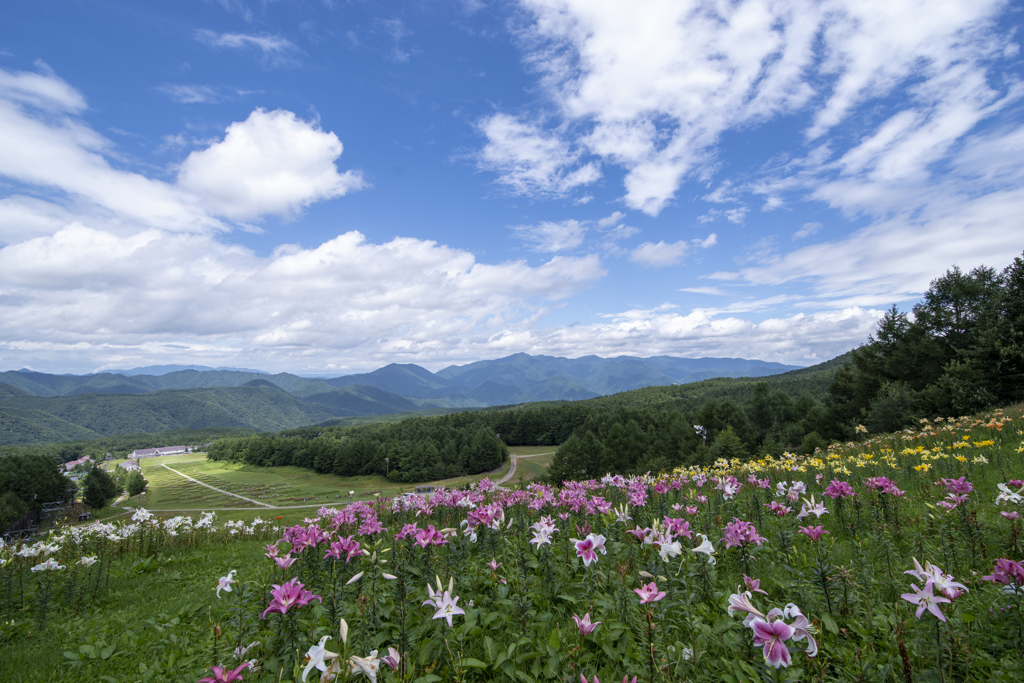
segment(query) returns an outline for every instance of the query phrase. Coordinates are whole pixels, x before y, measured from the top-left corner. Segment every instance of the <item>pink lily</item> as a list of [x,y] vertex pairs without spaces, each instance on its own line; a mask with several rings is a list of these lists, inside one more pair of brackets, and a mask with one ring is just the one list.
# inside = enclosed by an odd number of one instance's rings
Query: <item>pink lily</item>
[[756,579],[743,575],[743,578],[748,591],[755,592],[767,595],[767,592],[761,589],[760,588],[760,580]]
[[401,659],[400,654],[396,649],[389,647],[387,656],[380,658],[380,662],[389,666],[393,669],[397,670],[399,663]]
[[266,618],[267,613],[274,612],[285,614],[293,607],[301,607],[307,605],[314,599],[321,601],[321,596],[315,595],[304,589],[304,585],[298,582],[298,578],[293,578],[287,583],[280,585],[275,585],[272,591],[273,599],[267,609],[261,614],[261,618]]
[[773,622],[769,622],[755,618],[750,626],[755,633],[754,646],[763,646],[763,654],[767,664],[776,668],[783,666],[789,666],[792,662],[791,656],[784,642],[794,636],[795,629],[780,619]]
[[593,632],[602,622],[599,621],[595,622],[591,622],[590,614],[588,612],[582,619],[574,614],[573,618],[582,636],[586,636]]
[[830,533],[821,526],[808,526],[806,527],[799,527],[799,532],[803,533],[809,537],[812,541],[817,542],[821,537],[823,535]]
[[582,558],[585,566],[589,566],[592,562],[596,562],[598,558],[597,553],[607,554],[604,544],[606,539],[603,535],[599,535],[591,533],[584,540],[570,539],[575,544],[577,556]]
[[634,590],[641,599],[640,605],[662,600],[666,595],[666,593],[662,591],[658,591],[658,588],[655,582],[650,583]]
[[213,666],[209,668],[215,676],[199,679],[198,683],[230,683],[233,681],[239,681],[243,680],[241,674],[244,669],[249,666],[250,662],[246,662],[233,670],[228,670],[219,666]]

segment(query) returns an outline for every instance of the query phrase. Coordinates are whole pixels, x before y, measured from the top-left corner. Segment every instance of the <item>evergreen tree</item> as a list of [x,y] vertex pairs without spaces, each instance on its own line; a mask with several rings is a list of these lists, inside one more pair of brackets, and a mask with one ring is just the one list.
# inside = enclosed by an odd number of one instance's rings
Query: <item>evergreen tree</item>
[[128,495],[133,497],[143,492],[147,485],[147,481],[139,471],[132,471],[128,476],[126,480],[126,488]]
[[114,499],[117,493],[116,484],[110,474],[99,467],[93,467],[83,479],[83,501],[90,507],[97,510],[101,509]]

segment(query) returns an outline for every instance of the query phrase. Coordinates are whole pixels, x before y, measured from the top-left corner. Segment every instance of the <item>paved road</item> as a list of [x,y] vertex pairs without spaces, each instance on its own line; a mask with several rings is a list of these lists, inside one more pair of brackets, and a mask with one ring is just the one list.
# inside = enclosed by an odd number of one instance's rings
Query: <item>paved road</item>
[[277,509],[277,506],[275,506],[268,504],[249,498],[209,485],[182,473],[172,468],[165,464],[162,464],[163,467],[176,474],[196,483],[226,495],[232,496],[252,503],[256,505],[262,506],[262,508]]

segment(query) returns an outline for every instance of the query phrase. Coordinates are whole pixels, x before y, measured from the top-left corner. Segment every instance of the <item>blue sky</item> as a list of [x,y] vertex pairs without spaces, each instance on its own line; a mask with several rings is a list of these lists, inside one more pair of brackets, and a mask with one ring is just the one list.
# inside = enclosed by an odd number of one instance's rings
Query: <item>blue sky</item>
[[734,356],[810,365],[865,342],[882,310],[896,302],[906,310],[947,266],[1004,268],[1024,247],[1024,152],[1019,5],[983,0],[636,2],[569,0],[376,2],[292,1],[67,2],[42,0],[6,8],[0,30],[0,367],[76,373],[163,363],[245,366],[274,371],[347,374],[395,362],[414,362],[431,369],[520,352],[568,356]]

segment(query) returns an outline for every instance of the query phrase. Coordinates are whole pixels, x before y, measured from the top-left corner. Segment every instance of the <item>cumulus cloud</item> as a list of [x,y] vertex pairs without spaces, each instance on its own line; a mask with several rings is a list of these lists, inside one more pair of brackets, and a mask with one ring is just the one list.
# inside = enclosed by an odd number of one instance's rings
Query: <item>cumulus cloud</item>
[[531,314],[540,302],[562,300],[604,275],[598,257],[556,257],[534,268],[521,261],[488,264],[477,262],[472,253],[408,237],[376,245],[357,232],[347,232],[314,248],[283,247],[267,258],[217,240],[216,235],[171,233],[152,229],[124,237],[74,222],[51,235],[0,248],[0,313],[5,321],[6,340],[37,343],[100,345],[182,340],[213,345],[252,347],[257,354],[315,353],[322,364],[341,357],[370,359],[391,353],[420,356],[443,355],[463,337],[478,337]]
[[238,220],[250,219],[266,214],[288,215],[314,202],[340,196],[365,186],[362,174],[352,171],[339,173],[334,162],[341,155],[343,147],[336,135],[298,118],[291,112],[280,110],[269,112],[257,108],[246,121],[230,124],[224,140],[190,154],[179,169],[178,184],[202,199],[217,214]]
[[247,120],[230,125],[224,139],[192,153],[181,165],[174,184],[115,167],[108,160],[115,147],[85,124],[85,99],[53,75],[0,73],[0,174],[42,195],[13,194],[0,199],[0,319],[4,320],[0,363],[19,367],[30,364],[87,370],[104,363],[163,361],[183,356],[214,361],[245,353],[257,366],[294,368],[306,362],[322,368],[438,358],[486,347],[488,338],[511,326],[530,326],[542,312],[605,276],[599,256],[555,256],[534,267],[524,261],[479,262],[472,253],[428,240],[401,237],[379,244],[352,230],[312,247],[282,243],[267,257],[223,240],[235,221],[270,214],[290,214],[312,204],[362,187],[360,175],[335,168],[343,147],[337,136],[284,111],[255,110]]

